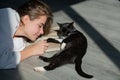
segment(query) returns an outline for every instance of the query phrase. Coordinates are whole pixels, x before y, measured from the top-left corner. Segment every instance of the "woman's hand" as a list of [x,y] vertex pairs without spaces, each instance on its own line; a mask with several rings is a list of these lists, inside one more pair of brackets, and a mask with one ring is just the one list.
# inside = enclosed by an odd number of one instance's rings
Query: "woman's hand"
[[48,45],[47,41],[43,40],[41,41],[27,47],[22,51],[21,52],[21,61],[32,56],[39,56],[43,55],[46,50],[47,50],[48,46]]
[[48,45],[47,41],[43,40],[41,41],[37,43],[36,43],[32,46],[30,47],[33,47],[33,55],[38,56],[43,55],[46,50],[47,50],[48,46]]

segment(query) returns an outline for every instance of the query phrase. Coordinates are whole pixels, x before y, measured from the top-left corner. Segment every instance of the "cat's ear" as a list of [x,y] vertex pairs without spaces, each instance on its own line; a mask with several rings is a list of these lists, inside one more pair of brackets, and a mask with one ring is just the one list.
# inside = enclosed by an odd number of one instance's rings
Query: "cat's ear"
[[60,23],[57,22],[58,26]]
[[69,23],[69,26],[68,27],[72,29],[74,28],[73,24],[75,23],[73,22]]
[[74,23],[75,22],[71,22],[70,25],[73,25]]
[[57,22],[57,25],[61,25],[62,24]]
[[61,24],[59,23],[56,24],[60,27]]

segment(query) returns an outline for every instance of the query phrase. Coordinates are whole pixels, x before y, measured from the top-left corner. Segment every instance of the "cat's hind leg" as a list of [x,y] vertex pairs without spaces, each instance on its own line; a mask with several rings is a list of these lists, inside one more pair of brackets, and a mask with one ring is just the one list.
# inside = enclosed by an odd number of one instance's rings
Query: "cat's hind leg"
[[34,67],[34,70],[38,72],[40,72],[43,71],[41,72],[52,70],[60,66],[60,64],[58,63],[50,63],[49,65],[42,67]]
[[45,72],[46,70],[45,71],[44,67],[34,67],[34,69],[33,67],[34,71],[41,72]]
[[39,56],[39,59],[43,60],[45,62],[51,62],[55,59],[58,54],[56,52],[56,54],[49,58],[44,56]]
[[43,60],[45,62],[51,62],[51,58],[46,57],[42,56],[39,56],[39,59]]

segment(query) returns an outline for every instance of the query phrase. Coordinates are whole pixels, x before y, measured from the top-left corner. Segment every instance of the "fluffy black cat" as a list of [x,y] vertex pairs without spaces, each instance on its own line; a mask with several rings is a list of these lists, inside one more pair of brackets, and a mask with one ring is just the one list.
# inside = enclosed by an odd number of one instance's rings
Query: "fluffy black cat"
[[56,39],[50,38],[47,39],[48,42],[58,43],[61,44],[61,50],[57,53],[51,57],[49,58],[42,56],[38,57],[42,60],[49,63],[49,65],[42,67],[35,67],[34,70],[37,71],[47,71],[52,70],[60,66],[67,64],[75,64],[75,69],[78,74],[83,77],[88,78],[92,78],[93,76],[94,75],[90,75],[84,72],[83,71],[81,65],[82,67],[82,59],[86,52],[87,48],[87,40],[86,38],[80,31],[76,30],[74,26],[73,27],[73,22],[69,23],[58,23],[59,27],[59,30],[55,30],[57,31],[57,35],[58,35],[60,39]]

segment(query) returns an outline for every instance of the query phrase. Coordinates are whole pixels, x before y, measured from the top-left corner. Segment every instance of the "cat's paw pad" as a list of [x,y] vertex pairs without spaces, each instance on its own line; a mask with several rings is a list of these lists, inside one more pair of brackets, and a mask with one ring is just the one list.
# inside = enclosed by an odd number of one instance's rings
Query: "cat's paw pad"
[[46,70],[42,67],[34,67],[34,71],[41,72],[45,72]]

